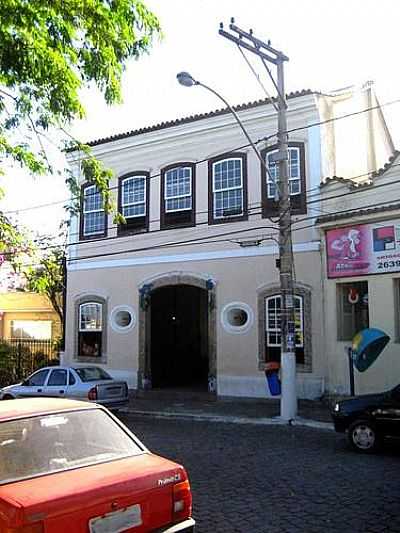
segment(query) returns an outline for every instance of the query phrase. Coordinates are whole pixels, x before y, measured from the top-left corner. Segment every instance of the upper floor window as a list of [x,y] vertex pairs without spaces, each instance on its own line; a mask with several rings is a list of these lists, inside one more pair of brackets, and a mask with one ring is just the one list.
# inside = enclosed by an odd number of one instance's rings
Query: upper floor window
[[97,302],[86,302],[79,305],[78,345],[78,355],[85,357],[100,357],[102,353],[103,312],[102,304]]
[[[266,307],[265,314],[266,322],[265,326],[266,330],[265,336],[266,350],[266,361],[280,361],[281,349],[281,295],[274,295],[266,298],[265,303]],[[295,315],[295,341],[296,363],[304,363],[304,330],[303,307],[303,297],[294,295]]]
[[[289,186],[289,191],[291,202],[291,209],[294,214],[299,214],[306,213],[306,189],[305,170],[304,147],[303,143],[290,143],[288,148]],[[262,172],[263,216],[270,216],[278,213],[279,205],[279,192],[277,188],[279,184],[279,163],[274,160],[274,156],[279,152],[277,146],[272,146],[263,151],[262,154],[269,172],[267,173],[263,167]]]
[[81,220],[80,229],[80,234],[81,238],[94,238],[100,236],[104,236],[106,233],[106,221],[107,219],[103,204],[103,199],[101,194],[96,185],[86,184],[82,186]]
[[195,212],[195,165],[191,163],[183,163],[167,167],[162,170],[161,175],[161,228],[193,225],[195,220],[194,214]]
[[209,161],[209,223],[216,223],[239,220],[243,220],[247,218],[247,187],[246,154],[232,154],[231,156],[214,159]]
[[119,210],[126,220],[126,224],[121,224],[118,228],[118,233],[127,233],[139,231],[146,231],[148,228],[148,182],[149,178],[147,173],[132,173],[119,179]]

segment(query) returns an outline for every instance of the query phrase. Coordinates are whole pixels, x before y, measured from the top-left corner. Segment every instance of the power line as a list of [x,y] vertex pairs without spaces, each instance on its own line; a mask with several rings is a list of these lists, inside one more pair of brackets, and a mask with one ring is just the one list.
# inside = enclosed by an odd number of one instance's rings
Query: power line
[[[400,183],[400,179],[381,184],[372,185],[371,188],[367,187],[357,188],[356,189],[324,198],[319,195],[319,199],[314,199],[308,200],[307,198],[306,205],[308,206],[313,204],[320,203],[355,194],[362,193],[366,196],[374,193],[377,189],[391,185],[394,185]],[[100,237],[98,239],[82,240],[75,241],[67,244],[70,246],[87,243],[88,242],[97,242],[105,240],[107,241],[122,237],[125,235],[118,235],[114,236]],[[257,202],[250,205],[247,211],[250,216],[252,216],[262,213],[258,210],[263,206],[262,202]],[[118,228],[118,224],[114,224],[107,226],[107,229],[113,229]],[[148,223],[155,223],[160,222],[160,219],[151,219]],[[157,232],[162,230],[157,229],[142,233],[145,234]],[[197,223],[194,227],[201,225],[207,225],[208,221]],[[195,212],[197,214],[207,214],[208,210]],[[80,232],[73,232],[69,235],[78,235]],[[351,178],[348,180],[355,179],[361,175]],[[400,164],[394,164],[391,166],[400,166]],[[323,208],[319,210],[323,213]]]
[[[349,196],[355,194],[362,193],[366,196],[373,194],[378,189],[395,184],[400,183],[400,180],[395,180],[393,181],[384,183],[363,188],[358,188],[342,193],[324,198],[320,197],[315,200],[307,200],[305,205],[320,203],[338,198]],[[106,242],[103,246],[107,246],[110,241],[117,239],[128,238],[133,236],[137,238],[140,234],[144,236],[150,234],[157,233],[165,230],[161,229],[156,229],[141,233],[120,235],[101,237],[96,239],[84,240],[79,240],[68,243],[68,246],[72,246],[90,243]],[[258,202],[249,205],[247,212],[249,216],[255,216],[262,213],[262,202]],[[323,208],[318,207],[314,207],[313,210],[325,214],[334,214],[333,212],[324,210]],[[314,219],[315,215],[310,217],[302,218],[295,221],[291,224],[296,224],[304,220]],[[63,245],[49,245],[40,249],[45,250],[49,248],[58,248]],[[208,220],[203,222],[198,222],[193,228],[204,225],[209,225]],[[107,229],[117,228],[118,224],[114,224],[107,226]],[[153,219],[148,222],[151,223],[155,223],[160,221],[160,219]],[[196,214],[207,214],[209,210],[197,212]],[[80,232],[73,232],[69,235],[78,235]],[[391,166],[400,166],[400,164],[394,164]],[[356,177],[349,179],[351,183],[351,179],[355,179]],[[362,176],[369,175],[369,173]],[[55,239],[59,237],[54,237]],[[98,248],[102,246],[97,246]],[[185,229],[189,228],[181,228]]]
[[[400,98],[377,105],[369,107],[358,111],[335,117],[296,128],[290,129],[285,132],[287,134],[312,128],[313,127],[329,123],[354,116],[400,102]],[[70,202],[75,200],[79,200],[82,196],[78,195],[62,200],[14,210],[4,211],[5,215],[13,214],[52,206]],[[276,136],[276,134],[273,134],[254,141],[256,145],[267,141]],[[230,150],[231,153],[251,146],[250,142]],[[208,161],[212,157],[209,156],[192,164],[198,165]],[[149,179],[154,179],[162,176],[160,171],[158,173],[148,176]],[[105,189],[109,192],[118,189],[118,185]],[[375,171],[369,173],[363,174],[357,177],[372,175]],[[310,192],[319,188],[319,186],[306,190]],[[90,193],[85,197],[89,197],[98,193]]]
[[[187,245],[200,241],[204,241],[204,244],[210,242],[208,238],[203,236],[198,238],[172,242],[149,246],[141,248],[129,249],[118,251],[95,254],[68,259],[68,261],[78,261],[86,259],[93,259],[99,257],[106,257],[136,252],[153,250],[163,248]],[[259,231],[265,229],[271,229],[276,231],[276,228],[269,226],[254,226],[250,228],[246,228],[234,231],[218,234],[212,237],[218,237],[232,235],[236,235],[250,231]],[[400,198],[396,199],[372,204],[365,206],[365,209],[374,207],[378,207],[391,204],[395,205],[397,201],[400,202]],[[358,212],[360,208],[352,208],[332,213],[330,214],[349,214]],[[314,223],[301,227],[293,228],[293,231],[299,231],[311,227],[315,227],[315,221]],[[300,223],[309,220],[315,220],[315,216],[310,217],[306,217],[292,223],[292,224]]]

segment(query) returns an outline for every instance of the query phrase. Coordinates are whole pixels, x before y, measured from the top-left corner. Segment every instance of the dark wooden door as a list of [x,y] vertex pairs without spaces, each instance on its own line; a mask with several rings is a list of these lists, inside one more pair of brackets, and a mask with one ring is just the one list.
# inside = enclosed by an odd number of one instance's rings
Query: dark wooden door
[[158,289],[152,294],[151,305],[151,370],[153,387],[184,387],[207,383],[208,365],[207,343],[204,338],[207,334],[207,292],[196,287],[180,285]]

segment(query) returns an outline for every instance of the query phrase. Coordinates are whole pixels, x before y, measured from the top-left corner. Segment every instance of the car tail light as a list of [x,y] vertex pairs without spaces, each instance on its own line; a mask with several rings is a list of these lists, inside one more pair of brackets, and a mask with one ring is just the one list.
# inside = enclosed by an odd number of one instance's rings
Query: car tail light
[[173,520],[176,521],[182,520],[190,517],[192,512],[192,496],[189,481],[188,480],[175,484],[173,490]]
[[28,525],[21,526],[14,528],[7,528],[2,532],[5,533],[44,533],[44,527],[43,522],[36,522],[36,523]]
[[90,389],[88,393],[88,399],[94,401],[98,400],[97,399],[97,389],[98,388],[94,387]]

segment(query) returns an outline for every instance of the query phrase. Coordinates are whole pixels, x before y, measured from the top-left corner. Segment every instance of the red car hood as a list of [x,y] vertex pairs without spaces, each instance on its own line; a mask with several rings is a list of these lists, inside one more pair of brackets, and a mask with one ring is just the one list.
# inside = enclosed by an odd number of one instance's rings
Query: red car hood
[[172,488],[174,483],[188,479],[185,470],[179,465],[149,452],[132,457],[58,473],[46,475],[32,479],[11,483],[0,487],[0,524],[2,518],[7,520],[7,526],[16,526],[39,520],[45,522],[45,532],[88,532],[88,521],[92,518],[140,503],[143,520],[143,527],[135,527],[134,532],[147,531],[170,522],[172,514]]

